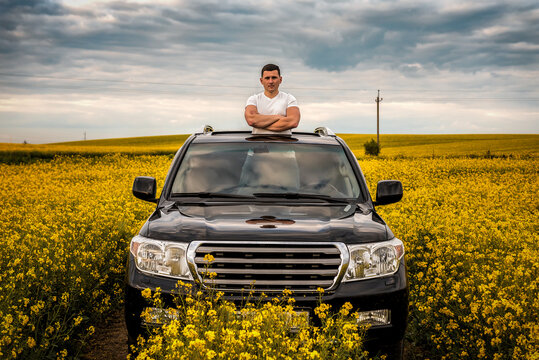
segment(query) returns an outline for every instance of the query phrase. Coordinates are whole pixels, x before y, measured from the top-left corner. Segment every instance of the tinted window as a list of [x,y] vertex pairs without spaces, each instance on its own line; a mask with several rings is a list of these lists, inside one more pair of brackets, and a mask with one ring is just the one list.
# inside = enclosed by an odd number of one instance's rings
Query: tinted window
[[340,198],[357,198],[360,194],[359,185],[352,168],[342,148],[337,145],[265,143],[227,143],[191,144],[180,166],[173,184],[172,193],[188,193],[205,192],[248,195],[259,192],[288,192],[327,195]]

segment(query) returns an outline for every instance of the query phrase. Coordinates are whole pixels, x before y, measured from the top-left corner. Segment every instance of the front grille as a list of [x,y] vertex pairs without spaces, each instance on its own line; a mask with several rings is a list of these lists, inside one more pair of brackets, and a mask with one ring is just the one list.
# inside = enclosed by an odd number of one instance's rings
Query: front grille
[[[319,287],[328,290],[334,287],[339,277],[343,261],[342,251],[343,245],[339,244],[302,243],[301,244],[276,242],[252,243],[240,242],[200,242],[195,250],[194,259],[195,268],[200,280],[205,286],[228,292],[244,291],[249,290],[269,292],[282,292],[285,288],[295,292],[315,292]],[[206,254],[211,254],[215,260],[209,264],[203,259]],[[210,279],[206,273],[216,273],[216,278]]]

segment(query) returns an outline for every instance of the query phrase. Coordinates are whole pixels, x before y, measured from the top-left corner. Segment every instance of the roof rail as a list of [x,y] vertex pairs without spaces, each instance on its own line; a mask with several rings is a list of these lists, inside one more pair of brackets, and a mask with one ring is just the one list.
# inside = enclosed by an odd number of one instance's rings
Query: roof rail
[[317,127],[314,131],[314,133],[319,135],[320,136],[331,136],[335,137],[336,135],[332,130],[327,127]]
[[203,129],[203,134],[206,135],[210,135],[212,134],[214,130],[212,126],[210,125],[205,125]]

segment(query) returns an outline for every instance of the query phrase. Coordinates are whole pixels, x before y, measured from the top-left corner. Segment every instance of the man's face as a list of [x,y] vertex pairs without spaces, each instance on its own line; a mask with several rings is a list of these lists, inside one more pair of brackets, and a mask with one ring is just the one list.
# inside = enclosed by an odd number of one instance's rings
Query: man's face
[[264,71],[261,78],[260,79],[261,84],[263,85],[265,92],[272,94],[278,91],[279,86],[282,82],[282,78],[279,74],[278,70],[275,70],[271,71]]

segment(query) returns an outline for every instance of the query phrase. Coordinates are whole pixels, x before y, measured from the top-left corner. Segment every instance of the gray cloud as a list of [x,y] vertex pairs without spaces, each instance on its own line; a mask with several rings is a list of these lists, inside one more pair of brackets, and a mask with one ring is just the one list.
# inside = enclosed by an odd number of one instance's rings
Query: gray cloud
[[[312,117],[330,124],[348,123],[351,131],[361,131],[364,121],[358,121],[354,112],[339,113],[340,106],[331,106],[322,114],[306,105],[344,101],[350,110],[356,103],[372,105],[376,89],[383,89],[384,108],[393,103],[412,101],[417,98],[415,89],[439,92],[429,97],[434,101],[443,98],[466,100],[467,93],[459,90],[473,89],[490,98],[514,99],[524,94],[533,100],[526,103],[520,102],[508,111],[510,101],[502,102],[496,112],[490,103],[483,112],[475,102],[472,117],[480,113],[506,120],[522,108],[528,118],[537,118],[537,90],[536,81],[539,59],[539,6],[536,1],[520,0],[509,3],[486,1],[458,4],[448,0],[436,2],[411,0],[374,2],[358,0],[328,1],[315,0],[267,2],[236,0],[179,0],[175,3],[116,1],[69,5],[70,1],[0,1],[0,115],[4,127],[11,127],[22,118],[30,129],[33,121],[50,123],[50,128],[88,125],[101,118],[100,128],[117,121],[130,125],[139,113],[148,118],[161,110],[161,101],[169,103],[158,119],[173,119],[179,125],[206,115],[199,108],[207,105],[206,98],[222,101],[214,110],[214,118],[223,114],[222,123],[241,120],[241,109],[246,97],[259,89],[257,74],[261,65],[268,62],[280,63],[285,75],[284,92],[290,86]],[[36,100],[53,112],[60,106],[62,113],[40,114],[27,113]],[[148,98],[155,100],[142,111],[128,112],[127,107],[140,107]],[[405,122],[419,129],[430,129],[428,120],[424,128],[409,122],[417,116],[411,110]],[[391,89],[413,89],[393,93]],[[355,88],[350,91],[334,91],[343,88]],[[57,116],[63,122],[52,123]],[[182,108],[174,107],[180,99]],[[192,106],[195,100],[204,105]],[[390,125],[401,121],[396,117]]]
[[[410,5],[400,5],[391,3],[381,6],[360,8],[345,15],[338,10],[334,15],[347,20],[349,26],[337,30],[335,36],[327,39],[307,35],[301,42],[302,53],[306,63],[318,69],[343,70],[364,62],[374,65],[379,64],[397,67],[404,63],[418,63],[437,67],[465,71],[474,71],[489,66],[536,65],[539,59],[539,51],[536,46],[525,50],[515,49],[511,46],[516,42],[534,45],[539,41],[539,33],[537,13],[539,6],[482,5],[456,10],[447,10],[426,4]],[[495,35],[488,35],[484,30],[494,27],[506,27]],[[535,17],[526,16],[531,10],[535,10]]]
[[[237,52],[241,55],[250,51],[266,57],[279,52],[295,57],[311,68],[329,71],[342,71],[363,64],[398,68],[405,64],[417,64],[464,71],[474,71],[485,67],[534,66],[539,60],[539,51],[537,47],[539,36],[538,5],[491,4],[468,6],[455,10],[427,3],[361,5],[350,3],[300,2],[283,7],[277,5],[269,9],[257,3],[249,4],[222,2],[186,2],[173,6],[131,3],[119,1],[83,9],[69,7],[50,1],[9,2],[1,7],[0,53],[6,58],[3,65],[20,68],[20,58],[24,56],[35,63],[45,65],[61,63],[68,66],[72,50],[89,50],[130,54],[147,54],[146,63],[156,62],[155,57],[174,55],[185,60],[207,56],[206,62],[211,63],[222,52]],[[496,26],[502,29],[490,35],[483,30]],[[129,63],[129,59],[118,55],[113,61]]]

